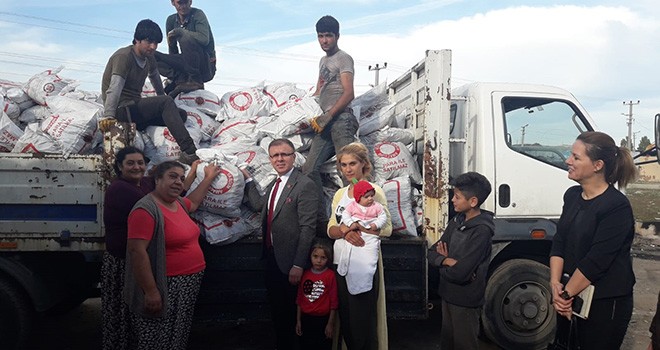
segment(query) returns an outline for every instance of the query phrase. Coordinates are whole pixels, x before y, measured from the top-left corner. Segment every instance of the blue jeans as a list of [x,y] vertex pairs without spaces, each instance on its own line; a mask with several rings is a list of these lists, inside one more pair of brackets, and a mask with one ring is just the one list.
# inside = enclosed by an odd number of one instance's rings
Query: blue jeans
[[321,166],[334,155],[339,153],[342,147],[355,141],[355,136],[358,129],[358,123],[356,118],[349,109],[336,116],[326,127],[322,132],[314,137],[305,163],[302,168],[303,173],[315,182],[321,194],[323,192],[320,172]]

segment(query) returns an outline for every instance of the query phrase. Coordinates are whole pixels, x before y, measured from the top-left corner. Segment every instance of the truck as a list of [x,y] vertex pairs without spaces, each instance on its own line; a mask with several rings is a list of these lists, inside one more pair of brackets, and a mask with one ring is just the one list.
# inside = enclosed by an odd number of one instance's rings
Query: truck
[[[412,146],[416,161],[422,172],[423,217],[418,228],[419,237],[391,237],[382,241],[388,317],[394,319],[423,319],[429,317],[429,298],[437,282],[427,264],[427,248],[441,236],[452,213],[450,179],[466,171],[475,171],[487,176],[494,190],[482,207],[495,213],[495,229],[482,321],[484,334],[501,347],[508,349],[543,349],[554,335],[555,313],[552,308],[549,281],[549,251],[561,210],[563,193],[573,182],[568,179],[565,161],[579,132],[596,129],[592,119],[572,94],[560,88],[540,85],[501,83],[475,83],[451,89],[451,50],[428,50],[423,59],[387,87],[389,99],[396,104],[396,112],[405,114],[405,127],[413,131],[415,138]],[[122,144],[120,132],[104,134],[106,155],[72,155],[65,159],[57,155],[0,153],[0,185],[3,195],[0,212],[0,349],[18,348],[27,338],[37,315],[65,311],[98,294],[101,257],[104,250],[103,199],[113,149]],[[247,237],[229,245],[219,246],[201,243],[207,265],[194,317],[200,322],[246,321],[269,318],[262,272],[261,237]],[[656,116],[656,146],[660,134]]]

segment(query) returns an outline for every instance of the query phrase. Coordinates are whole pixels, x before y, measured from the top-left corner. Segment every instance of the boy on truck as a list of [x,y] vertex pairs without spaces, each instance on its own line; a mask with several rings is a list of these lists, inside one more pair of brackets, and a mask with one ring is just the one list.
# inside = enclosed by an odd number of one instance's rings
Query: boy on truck
[[491,250],[492,238],[494,231],[493,214],[479,208],[491,192],[491,185],[483,175],[475,172],[468,172],[457,177],[452,183],[454,190],[452,202],[457,214],[448,224],[440,240],[430,248],[428,258],[431,265],[439,268],[440,279],[438,293],[442,299],[441,349],[445,350],[460,349],[478,349],[479,320],[483,304],[486,285],[486,278]]

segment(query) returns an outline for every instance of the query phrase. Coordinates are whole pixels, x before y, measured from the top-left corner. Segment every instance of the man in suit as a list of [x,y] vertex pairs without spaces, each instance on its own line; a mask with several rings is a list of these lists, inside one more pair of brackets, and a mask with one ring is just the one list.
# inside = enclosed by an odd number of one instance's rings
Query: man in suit
[[296,314],[296,293],[304,268],[309,265],[309,251],[315,235],[317,215],[319,205],[318,190],[313,181],[301,173],[300,169],[294,168],[295,148],[288,139],[276,139],[269,144],[268,150],[270,161],[279,177],[267,187],[267,196],[261,197],[254,182],[250,180],[247,173],[246,194],[250,205],[255,210],[261,210],[262,216],[263,248],[263,257],[265,261],[265,279],[276,335],[276,348],[282,350],[297,349],[297,339],[295,334]]

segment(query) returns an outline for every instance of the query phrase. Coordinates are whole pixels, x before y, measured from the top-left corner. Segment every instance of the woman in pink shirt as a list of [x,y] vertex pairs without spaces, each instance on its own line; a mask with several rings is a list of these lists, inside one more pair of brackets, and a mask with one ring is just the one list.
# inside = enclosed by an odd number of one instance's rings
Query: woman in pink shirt
[[133,344],[138,349],[156,348],[171,349],[186,349],[196,299],[205,267],[205,260],[198,240],[200,233],[199,227],[190,218],[188,214],[198,208],[220,168],[214,165],[208,165],[204,170],[205,176],[200,185],[185,198],[179,197],[184,187],[184,168],[180,163],[173,161],[160,164],[155,171],[155,190],[136,203],[128,219],[128,238],[124,298],[131,312],[131,326],[137,338]]

